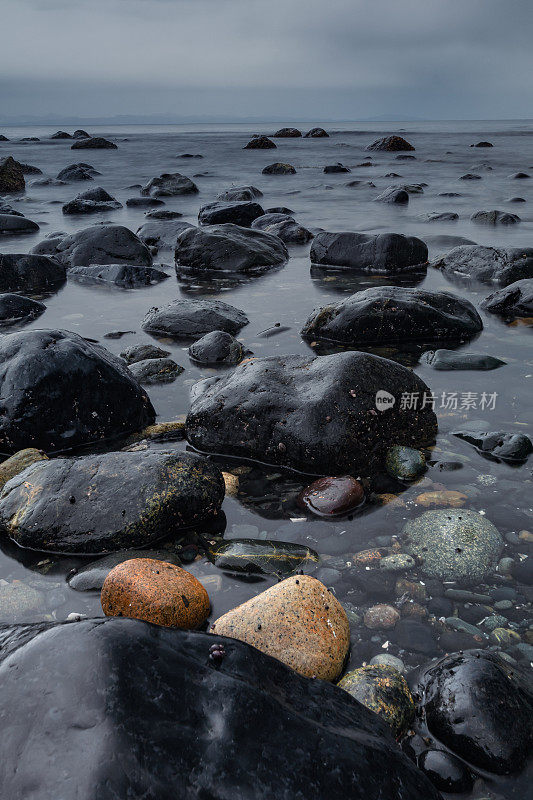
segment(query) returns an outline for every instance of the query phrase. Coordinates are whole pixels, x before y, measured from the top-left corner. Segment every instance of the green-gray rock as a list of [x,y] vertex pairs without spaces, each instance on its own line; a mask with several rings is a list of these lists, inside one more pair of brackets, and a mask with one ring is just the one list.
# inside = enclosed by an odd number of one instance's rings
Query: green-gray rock
[[426,576],[451,581],[479,582],[496,565],[503,546],[503,541],[496,527],[485,517],[473,510],[446,508],[448,509],[427,511],[420,516],[407,522],[403,530],[405,551],[422,561],[421,569]]
[[444,349],[440,349],[435,351],[431,351],[425,354],[422,360],[436,370],[444,371],[461,370],[472,370],[485,371],[495,369],[507,363],[500,359],[489,355],[479,353],[457,352],[452,350]]
[[38,461],[47,460],[48,457],[40,450],[33,448],[26,448],[15,453],[0,464],[0,490],[4,487],[5,483],[32,464]]
[[319,556],[315,551],[307,547],[296,544],[276,541],[245,539],[233,539],[213,546],[208,552],[208,556],[217,567],[224,570],[253,574],[280,574],[284,576],[290,575],[296,570],[319,561]]
[[214,464],[196,455],[147,450],[140,452],[114,452],[68,459],[60,458],[37,462],[9,481],[0,495],[0,527],[21,547],[42,551],[65,553],[105,553],[133,547],[143,547],[180,529],[192,526],[219,511],[225,492],[223,476]]
[[423,473],[426,468],[426,462],[424,454],[418,450],[408,447],[396,445],[387,450],[385,461],[385,466],[386,470],[390,476],[396,479],[404,481],[413,481]]
[[410,724],[414,717],[415,707],[413,699],[407,683],[399,671],[388,665],[369,665],[354,670],[346,674],[337,685],[346,691],[357,700],[383,718],[391,727],[395,736],[399,736]]

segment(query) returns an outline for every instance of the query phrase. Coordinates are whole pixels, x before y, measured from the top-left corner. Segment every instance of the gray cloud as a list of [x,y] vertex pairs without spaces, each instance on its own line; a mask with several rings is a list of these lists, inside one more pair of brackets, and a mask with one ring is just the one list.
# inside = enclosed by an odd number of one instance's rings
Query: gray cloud
[[526,0],[288,0],[145,0],[3,0],[3,29],[15,33],[4,37],[0,55],[0,114],[39,113],[44,104],[53,114],[73,111],[90,115],[108,113],[114,95],[117,113],[155,113],[178,107],[184,114],[213,114],[213,106],[228,105],[236,115],[273,113],[277,91],[282,114],[291,110],[295,116],[328,115],[347,119],[389,113],[419,116],[528,117],[533,100],[531,43],[533,4]]

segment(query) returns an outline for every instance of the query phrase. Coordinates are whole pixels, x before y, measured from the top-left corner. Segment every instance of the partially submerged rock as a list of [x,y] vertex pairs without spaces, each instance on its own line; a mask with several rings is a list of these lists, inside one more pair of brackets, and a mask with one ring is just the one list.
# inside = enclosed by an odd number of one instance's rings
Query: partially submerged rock
[[141,384],[150,384],[169,383],[174,381],[185,369],[170,358],[165,358],[157,357],[136,361],[128,366],[130,371]]
[[424,454],[418,450],[403,446],[395,445],[387,450],[385,461],[385,469],[390,476],[401,481],[414,481],[424,473],[426,469],[426,460]]
[[143,243],[158,250],[163,248],[168,249],[175,249],[179,235],[185,230],[195,227],[190,223],[185,222],[178,220],[170,219],[144,223],[137,231],[137,235]]
[[247,539],[233,539],[215,544],[208,550],[207,555],[217,568],[227,571],[251,575],[258,574],[271,574],[287,576],[306,566],[312,565],[319,561],[319,555],[313,550],[304,546],[287,542]]
[[188,352],[191,359],[199,363],[208,365],[227,364],[238,364],[244,357],[245,351],[243,345],[229,333],[221,330],[214,330],[196,341],[189,347]]
[[6,235],[4,236],[24,235],[33,233],[39,230],[39,225],[33,221],[23,216],[12,214],[0,214],[0,236]]
[[0,194],[4,194],[19,193],[25,191],[25,181],[23,172],[21,166],[12,156],[0,160]]
[[[327,797],[331,800],[367,800],[380,795],[388,800],[438,800],[439,794],[394,741],[387,724],[335,686],[302,678],[283,664],[238,641],[206,634],[155,627],[138,620],[111,618],[56,625],[45,624],[6,628],[3,634],[0,671],[3,688],[0,704],[4,735],[0,764],[0,779],[6,798],[22,797],[31,785],[34,800],[48,800],[61,794],[62,800],[109,800],[129,795],[164,800],[193,796],[222,800],[237,791],[242,800],[265,798]],[[214,720],[221,735],[212,735]],[[210,653],[216,642],[220,656]]]
[[492,225],[512,225],[521,221],[521,218],[517,215],[497,210],[491,210],[489,211],[479,211],[472,214],[470,219],[477,224]]
[[100,590],[107,576],[113,568],[125,561],[138,558],[163,560],[177,565],[181,563],[179,557],[174,553],[166,549],[152,550],[145,549],[141,550],[129,549],[115,552],[88,562],[84,561],[81,566],[71,571],[67,577],[69,587],[75,591],[86,592]]
[[533,316],[533,277],[515,281],[504,288],[490,294],[482,301],[481,306],[485,311],[507,317],[528,317]]
[[71,150],[86,149],[118,149],[116,144],[102,137],[91,137],[87,138],[81,138],[71,146]]
[[96,283],[111,284],[125,288],[136,288],[155,284],[169,277],[166,273],[152,267],[138,266],[123,264],[109,264],[102,266],[97,265],[74,267],[69,270],[68,276],[84,283]]
[[273,134],[273,138],[297,138],[302,136],[301,131],[293,127],[285,127],[280,129],[275,133]]
[[485,354],[451,350],[445,349],[440,349],[433,351],[429,351],[424,354],[423,361],[434,369],[440,371],[474,370],[479,371],[486,371],[495,369],[505,365],[506,362],[498,358]]
[[489,283],[495,283],[501,286],[506,286],[516,281],[528,278],[533,278],[533,248],[496,248],[479,245],[463,245],[452,249],[432,262],[432,266],[443,270],[446,275],[450,277],[470,278]]
[[35,254],[54,256],[58,260],[70,267],[100,265],[132,264],[139,266],[152,266],[152,256],[149,249],[134,233],[124,226],[110,224],[108,225],[95,225],[81,230],[69,235],[58,235],[57,237],[45,239],[34,247],[31,252]]
[[227,202],[229,201],[217,201],[201,207],[198,216],[199,225],[217,225],[226,223],[230,223],[248,228],[254,220],[264,214],[264,210],[257,202],[251,201]]
[[381,193],[375,198],[375,201],[391,204],[399,204],[404,205],[409,202],[409,194],[405,189],[398,187],[390,186]]
[[0,254],[0,291],[36,291],[56,289],[67,280],[65,267],[53,258],[38,255],[14,254]]
[[46,310],[46,306],[41,302],[16,294],[7,293],[5,294],[0,294],[0,325],[6,325],[24,321],[29,321],[39,316]]
[[326,477],[320,478],[302,490],[298,497],[298,504],[302,507],[321,517],[326,517],[344,516],[352,512],[364,502],[365,494],[362,484],[349,475],[334,477]]
[[367,151],[414,151],[415,149],[412,145],[401,136],[394,135],[392,136],[385,137],[378,139],[366,147]]
[[277,237],[259,230],[251,229],[231,224],[186,229],[178,236],[175,254],[177,269],[199,273],[206,272],[245,272],[264,269],[282,264],[288,259],[288,252],[283,242]]
[[312,239],[313,235],[310,231],[297,223],[291,215],[280,213],[269,213],[257,218],[252,224],[252,228],[262,230],[276,236],[286,243],[303,244]]
[[310,130],[305,134],[305,138],[329,138],[329,134],[321,127],[315,127]]
[[424,270],[428,257],[427,245],[420,239],[393,233],[379,234],[371,234],[350,232],[334,233],[322,231],[315,236],[311,249],[310,258],[312,263],[333,267],[389,274],[395,274],[414,269]]
[[32,330],[6,335],[0,339],[0,447],[5,452],[13,452],[30,446],[49,451],[55,451],[121,435],[142,428],[154,420],[155,412],[146,394],[132,376],[122,361],[101,347],[90,343],[77,334],[59,330]]
[[191,179],[179,173],[165,173],[160,176],[152,179],[141,189],[141,195],[154,197],[156,198],[177,196],[198,193],[198,188]]
[[88,164],[81,162],[80,163],[72,164],[66,167],[57,174],[57,179],[65,182],[84,181],[89,181],[93,180],[95,176],[100,174],[95,168]]
[[251,185],[249,186],[231,187],[231,188],[219,194],[217,198],[220,201],[232,202],[245,201],[251,201],[263,196],[263,192],[256,187]]
[[[347,352],[316,358],[294,355],[253,359],[238,366],[231,374],[209,378],[195,385],[187,421],[187,436],[190,443],[200,451],[222,453],[292,468],[308,474],[369,474],[381,463],[386,451],[394,443],[420,446],[432,440],[437,428],[435,415],[429,407],[408,410],[400,408],[400,398],[403,392],[423,393],[429,391],[419,377],[399,364],[362,352]],[[384,412],[376,411],[376,395],[379,391],[394,397]]]
[[162,309],[154,308],[147,313],[142,323],[142,329],[154,335],[186,339],[191,338],[198,338],[212,331],[222,330],[232,334],[236,333],[249,322],[244,312],[230,305],[218,300],[200,300],[185,298],[176,300]]
[[277,145],[273,142],[268,137],[263,135],[264,136],[255,136],[247,143],[243,149],[275,149]]
[[119,355],[125,360],[128,365],[147,359],[164,358],[170,355],[170,351],[162,349],[150,343],[133,345]]
[[63,206],[62,210],[64,215],[77,215],[97,213],[114,210],[122,208],[122,204],[101,187],[88,190],[77,195],[74,199]]
[[288,578],[228,612],[214,622],[210,631],[220,636],[227,636],[247,643],[283,662],[302,675],[333,681],[340,673],[349,648],[349,624],[345,611],[332,593],[319,581],[307,575]]
[[387,343],[400,341],[467,340],[483,329],[481,318],[471,303],[448,292],[433,292],[402,287],[385,286],[367,289],[350,296],[336,304],[332,304],[313,311],[302,329],[302,336],[307,339],[329,341],[353,345],[360,343]]
[[475,446],[482,455],[486,455],[509,462],[524,462],[533,451],[533,443],[527,435],[517,432],[494,431],[489,429],[487,424],[483,422],[479,425],[472,423],[452,434]]
[[275,162],[263,168],[262,174],[269,175],[279,175],[296,174],[296,169],[291,164],[280,162]]
[[71,459],[59,458],[34,463],[7,483],[0,496],[0,524],[7,535],[21,547],[42,551],[66,553],[101,553],[147,545],[182,528],[186,528],[218,512],[224,497],[224,481],[218,469],[208,461],[190,454],[142,451],[138,452],[113,452]]

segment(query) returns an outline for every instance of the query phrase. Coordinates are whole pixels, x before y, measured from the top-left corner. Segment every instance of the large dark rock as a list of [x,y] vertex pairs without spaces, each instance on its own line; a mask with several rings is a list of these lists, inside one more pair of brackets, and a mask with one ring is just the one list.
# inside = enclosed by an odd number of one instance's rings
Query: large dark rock
[[165,173],[158,177],[151,179],[141,190],[142,196],[149,196],[157,198],[177,196],[198,193],[198,188],[191,179],[179,173]]
[[394,274],[415,268],[425,270],[428,257],[428,250],[426,244],[418,238],[394,233],[374,234],[347,232],[338,233],[320,232],[315,237],[310,253],[311,263],[363,271]]
[[237,202],[227,202],[217,201],[201,207],[198,216],[199,223],[202,225],[213,225],[229,223],[245,227],[249,227],[256,218],[265,214],[264,209],[256,202],[245,201]]
[[207,226],[203,228],[190,228],[179,235],[175,252],[176,270],[184,270],[196,272],[245,272],[264,269],[282,264],[288,259],[288,252],[284,244],[277,237],[265,232],[230,224]]
[[85,130],[81,129],[78,129],[74,132],[73,137],[75,139],[87,139],[91,138],[90,135]]
[[481,331],[483,326],[479,315],[471,303],[448,292],[434,292],[402,287],[385,286],[372,288],[358,292],[337,303],[314,310],[302,328],[302,336],[307,339],[332,341],[345,344],[370,343],[387,343],[406,340],[437,341],[447,340],[464,341]]
[[469,219],[477,224],[492,225],[512,225],[521,221],[521,218],[517,215],[497,210],[484,210],[473,213]]
[[137,266],[124,264],[112,264],[108,265],[96,265],[71,268],[68,273],[69,277],[85,283],[98,283],[111,284],[125,288],[135,288],[153,285],[169,277],[166,273],[152,267]]
[[35,550],[68,553],[101,553],[149,544],[182,528],[186,528],[218,512],[223,501],[225,490],[222,474],[210,461],[191,454],[143,451],[139,452],[113,452],[76,458],[59,458],[36,462],[7,482],[0,496],[0,526],[19,546]]
[[128,366],[130,371],[141,384],[151,385],[155,384],[172,383],[185,369],[171,359],[164,357],[157,357],[137,361]]
[[23,216],[12,214],[4,214],[0,213],[0,235],[12,236],[29,234],[39,230],[39,225],[31,220]]
[[524,765],[533,742],[533,694],[530,679],[516,667],[511,666],[496,654],[475,650],[468,650],[463,653],[454,653],[439,660],[424,671],[417,689],[422,698],[420,703],[428,729],[442,744],[477,767],[498,774],[506,774],[519,769]]
[[[126,206],[136,208],[149,208],[147,209],[158,207],[165,205],[164,201],[157,198],[151,197],[133,197],[126,200]],[[182,213],[177,213],[177,216],[182,216]]]
[[473,445],[481,454],[512,463],[525,461],[533,451],[533,444],[530,438],[522,433],[490,430],[488,423],[484,421],[478,423],[474,421],[460,430],[454,431],[453,435]]
[[28,321],[39,316],[46,310],[46,306],[41,302],[16,294],[6,293],[0,295],[0,323],[3,325],[24,320]]
[[152,256],[148,247],[128,228],[118,225],[95,225],[81,230],[69,235],[60,235],[56,237],[45,239],[34,247],[31,252],[35,254],[45,254],[53,256],[68,267],[115,264],[131,264],[139,266],[152,266]]
[[25,189],[25,180],[21,165],[10,156],[0,160],[0,194],[7,194],[23,192]]
[[375,201],[384,203],[406,205],[409,201],[409,194],[405,189],[398,187],[390,186],[381,193],[375,198]]
[[227,202],[250,201],[263,196],[263,192],[256,187],[249,185],[251,186],[232,187],[218,195],[218,200]]
[[0,635],[2,649],[0,714],[3,721],[0,779],[6,798],[26,798],[31,787],[32,800],[115,800],[119,798],[226,800],[232,796],[244,800],[293,800],[297,797],[361,800],[382,797],[391,800],[439,800],[439,793],[396,744],[385,722],[340,689],[326,682],[307,680],[279,661],[242,642],[205,633],[174,630],[131,619],[109,618],[71,623],[5,627]]
[[89,181],[93,180],[95,176],[100,174],[95,168],[88,164],[81,162],[80,163],[72,164],[66,167],[58,173],[57,178],[59,180],[67,182],[84,181]]
[[60,130],[50,136],[50,139],[72,139],[73,137],[72,135],[64,131]]
[[332,165],[328,165],[324,167],[323,172],[326,174],[336,174],[349,173],[352,171],[347,167],[346,167],[340,163],[337,163]]
[[313,234],[307,229],[297,223],[291,215],[282,213],[268,213],[257,218],[252,224],[252,228],[264,231],[276,236],[286,243],[303,244],[309,241],[313,238]]
[[273,134],[273,138],[297,138],[302,136],[301,131],[295,128],[291,127],[285,127],[280,129]]
[[[428,389],[421,379],[399,364],[362,352],[347,352],[317,358],[295,355],[255,359],[238,366],[231,374],[207,379],[193,386],[191,408],[187,418],[187,438],[198,450],[248,458],[261,462],[293,468],[302,472],[327,475],[368,474],[382,464],[386,450],[395,443],[417,447],[433,439],[437,428],[436,417],[429,407],[419,411],[400,409],[400,399],[403,392],[417,392],[423,395]],[[376,411],[377,392],[393,395],[394,401],[383,411]]]
[[366,151],[414,151],[415,149],[410,143],[406,141],[402,136],[395,136],[382,137],[366,147]]
[[482,308],[491,313],[509,317],[517,317],[521,316],[528,317],[533,316],[533,277],[515,281],[504,288],[490,294],[481,303]]
[[184,230],[194,227],[191,223],[189,223],[174,219],[162,220],[158,221],[148,222],[142,225],[137,231],[137,235],[142,242],[148,246],[158,249],[175,249],[178,237]]
[[501,286],[506,286],[516,281],[528,278],[533,278],[533,248],[497,248],[480,245],[462,245],[452,249],[432,262],[432,266],[443,270],[446,275],[451,278],[457,277],[477,280],[489,283],[495,283]]
[[296,174],[296,170],[293,165],[287,163],[279,162],[275,162],[263,168],[262,174],[267,175],[279,175]]
[[321,127],[315,127],[307,132],[305,135],[305,138],[329,138],[329,134]]
[[88,138],[83,138],[76,141],[71,147],[72,150],[85,149],[118,149],[116,144],[102,137],[90,137]]
[[277,147],[275,143],[270,140],[267,136],[254,136],[245,146],[243,149],[274,149]]
[[225,364],[237,364],[244,358],[244,349],[241,343],[229,333],[223,331],[217,330],[207,334],[192,344],[189,348],[188,352],[191,359],[199,363],[208,365]]
[[63,205],[62,211],[64,215],[89,214],[110,211],[122,208],[122,204],[101,187],[88,190],[77,195],[74,199]]
[[0,339],[0,449],[4,452],[13,452],[30,446],[47,451],[55,451],[117,436],[143,428],[154,420],[155,412],[145,392],[135,380],[121,360],[101,347],[90,343],[75,333],[57,330],[33,330],[8,335]]
[[423,361],[434,369],[440,371],[450,371],[467,370],[486,371],[495,369],[505,365],[506,362],[493,356],[481,353],[466,352],[462,350],[457,351],[445,349],[438,349],[424,354]]
[[41,169],[33,165],[22,163],[20,163],[20,167],[24,175],[42,175],[43,173]]
[[249,322],[244,312],[230,305],[218,300],[205,300],[184,298],[175,300],[163,309],[153,308],[146,315],[142,323],[142,329],[156,336],[168,336],[180,339],[198,338],[214,330],[220,330],[235,334]]
[[53,258],[39,255],[13,254],[0,255],[0,291],[35,291],[57,289],[66,279],[66,267]]

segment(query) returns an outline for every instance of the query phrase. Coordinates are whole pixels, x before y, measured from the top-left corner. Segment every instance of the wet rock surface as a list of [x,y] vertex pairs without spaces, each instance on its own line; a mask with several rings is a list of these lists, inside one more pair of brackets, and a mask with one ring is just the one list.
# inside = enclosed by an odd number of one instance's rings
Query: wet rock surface
[[84,137],[75,142],[71,147],[72,150],[85,149],[118,149],[116,144],[102,137],[92,137],[86,138]]
[[160,270],[150,267],[121,264],[109,264],[102,266],[95,265],[74,267],[68,270],[68,277],[86,283],[94,283],[111,284],[125,288],[135,288],[152,285],[166,279],[168,275]]
[[189,526],[214,514],[219,510],[224,496],[224,482],[217,468],[194,455],[144,451],[140,452],[114,452],[71,459],[60,458],[36,462],[6,484],[0,496],[0,521],[6,534],[21,547],[42,551],[92,554],[148,545],[175,530]]
[[81,230],[70,235],[62,235],[44,240],[34,247],[31,252],[38,255],[48,255],[55,258],[68,267],[115,264],[132,264],[138,266],[152,267],[152,256],[149,250],[132,231],[122,225],[95,225]]
[[251,228],[262,230],[278,237],[287,244],[304,244],[313,238],[313,234],[307,229],[297,223],[291,215],[279,213],[269,213],[256,218],[252,224]]
[[171,197],[198,193],[198,188],[192,180],[180,173],[165,173],[158,177],[151,179],[141,190],[141,195],[148,197],[149,196],[156,198],[167,197]]
[[277,147],[275,143],[270,139],[266,136],[255,136],[245,145],[244,149],[273,149]]
[[523,462],[533,451],[533,443],[527,434],[487,430],[487,423],[482,423],[478,425],[472,423],[469,427],[456,431],[452,434],[468,442],[478,449],[481,454],[510,462]]
[[474,223],[484,225],[513,225],[519,223],[521,220],[518,215],[508,213],[497,210],[492,210],[490,211],[479,211],[474,213],[471,217],[471,219]]
[[381,390],[399,396],[402,391],[424,392],[426,388],[422,381],[400,365],[371,355],[355,352],[312,358],[301,356],[273,357],[253,360],[237,367],[231,375],[207,379],[196,386],[187,420],[187,435],[190,443],[202,451],[223,453],[291,467],[301,471],[336,475],[341,471],[368,474],[384,456],[384,452],[395,440],[399,443],[420,444],[434,436],[436,429],[435,416],[429,407],[419,412],[400,411],[398,402],[382,414],[376,413],[376,393]]
[[432,292],[400,287],[378,287],[361,291],[336,304],[317,309],[309,317],[302,330],[302,337],[312,340],[327,340],[346,344],[388,342],[411,340],[431,341],[444,339],[462,341],[471,338],[482,329],[482,322],[478,313],[470,302],[448,292]]
[[422,696],[420,704],[429,731],[446,747],[479,768],[498,774],[507,774],[523,767],[533,740],[531,717],[533,710],[533,695],[528,677],[517,668],[510,665],[496,654],[475,650],[462,653],[454,653],[429,666],[422,674],[417,690]]
[[214,225],[230,223],[244,227],[249,227],[254,220],[264,214],[263,208],[257,202],[243,201],[237,202],[221,201],[217,201],[201,207],[198,216],[199,225]]
[[69,165],[60,171],[57,175],[57,179],[65,182],[86,181],[93,180],[95,176],[100,174],[95,168],[88,164],[83,162],[82,162]]
[[[354,800],[364,800],[380,792],[390,800],[438,800],[439,794],[396,745],[385,723],[339,689],[324,682],[309,682],[279,662],[240,642],[225,638],[152,626],[137,620],[110,619],[55,625],[5,628],[1,670],[6,688],[1,700],[5,734],[1,778],[5,791],[15,798],[31,782],[36,800],[44,800],[61,790],[65,800],[90,800],[98,792],[102,800],[129,794],[156,793],[158,800],[169,800],[193,792],[223,800],[229,779],[244,800],[275,795],[282,800],[290,800],[297,792],[326,794],[334,800],[343,800],[350,793]],[[211,726],[213,708],[219,708],[218,723],[223,734],[213,741],[191,736],[191,725],[197,732]],[[88,728],[79,726],[79,718],[92,719],[91,734],[98,757],[92,758],[93,747],[87,749]],[[223,657],[210,659],[210,649],[215,642],[223,645]],[[40,692],[28,692],[26,676],[32,673]],[[55,708],[55,724],[51,729],[43,722]],[[13,735],[24,718],[23,738]],[[116,772],[118,754],[126,768]],[[320,771],[312,754],[320,751]],[[19,766],[15,773],[7,765],[16,762]],[[378,768],[386,758],[388,770]],[[29,739],[34,743],[30,750],[24,746]],[[295,741],[303,745],[294,751]]]
[[137,231],[137,235],[143,243],[158,250],[163,248],[168,249],[175,249],[178,237],[183,231],[194,227],[189,223],[172,219],[158,221],[148,222],[141,226]]
[[424,355],[423,360],[434,369],[440,371],[472,370],[481,371],[489,371],[503,366],[506,362],[500,359],[490,355],[479,353],[473,353],[443,349],[439,349],[435,351],[429,351]]
[[327,266],[388,274],[396,274],[416,267],[424,271],[428,256],[427,246],[419,239],[398,234],[372,234],[345,232],[341,233],[319,232],[315,237],[310,252],[310,262]]
[[266,166],[262,171],[262,174],[269,175],[279,175],[296,174],[296,169],[290,164],[285,163],[281,162],[276,162]]
[[90,214],[110,211],[122,208],[122,204],[101,187],[88,190],[77,195],[74,199],[63,206],[63,214],[70,215],[75,215]]
[[0,194],[10,194],[23,192],[25,189],[25,183],[24,174],[20,164],[14,160],[12,156],[0,160]]
[[533,278],[533,248],[496,248],[477,245],[462,245],[451,250],[443,256],[432,262],[432,266],[442,269],[445,274],[451,278],[456,276],[460,278],[472,279],[488,283],[492,282],[504,286],[526,278]]
[[0,294],[0,325],[8,325],[16,322],[29,321],[38,317],[45,311],[46,307],[43,303],[15,294],[7,293],[5,294]]
[[406,140],[400,136],[389,136],[378,139],[365,148],[370,151],[374,150],[379,151],[399,152],[397,151],[413,151],[416,149]]
[[391,728],[395,736],[399,736],[410,724],[414,718],[415,708],[414,702],[405,678],[393,667],[385,665],[369,665],[352,671],[346,674],[337,685],[365,706],[384,719]]
[[173,382],[185,369],[170,358],[158,357],[136,361],[128,366],[130,371],[141,384],[152,384]]
[[242,344],[229,333],[224,331],[216,330],[203,336],[191,345],[188,350],[189,355],[192,360],[202,364],[238,364],[244,357],[245,352]]
[[39,230],[39,225],[31,220],[19,215],[9,214],[0,214],[0,236],[11,236],[24,235],[35,232]]
[[213,331],[223,331],[228,333],[235,334],[249,322],[244,312],[219,300],[208,300],[178,299],[162,309],[153,308],[144,317],[142,324],[143,330],[156,336],[168,336],[180,339],[197,339]]
[[175,253],[176,271],[186,270],[197,274],[204,272],[244,272],[262,270],[283,264],[288,259],[288,252],[282,241],[277,237],[259,230],[245,228],[228,223],[223,225],[209,226],[202,228],[190,228],[178,236]]
[[55,451],[117,436],[143,427],[154,419],[154,410],[147,396],[121,361],[103,348],[89,343],[77,334],[58,330],[33,330],[0,337],[0,378],[1,400],[0,446],[4,452],[13,452],[28,447],[36,447],[48,451]]
[[363,487],[360,482],[348,475],[346,476],[321,478],[306,487],[299,495],[298,502],[301,507],[309,509],[312,513],[322,517],[329,517],[340,516],[350,513],[364,502],[365,494]]
[[508,285],[504,288],[488,295],[481,303],[481,307],[488,312],[508,317],[525,316],[533,316],[533,278],[527,278],[522,280],[518,280]]

